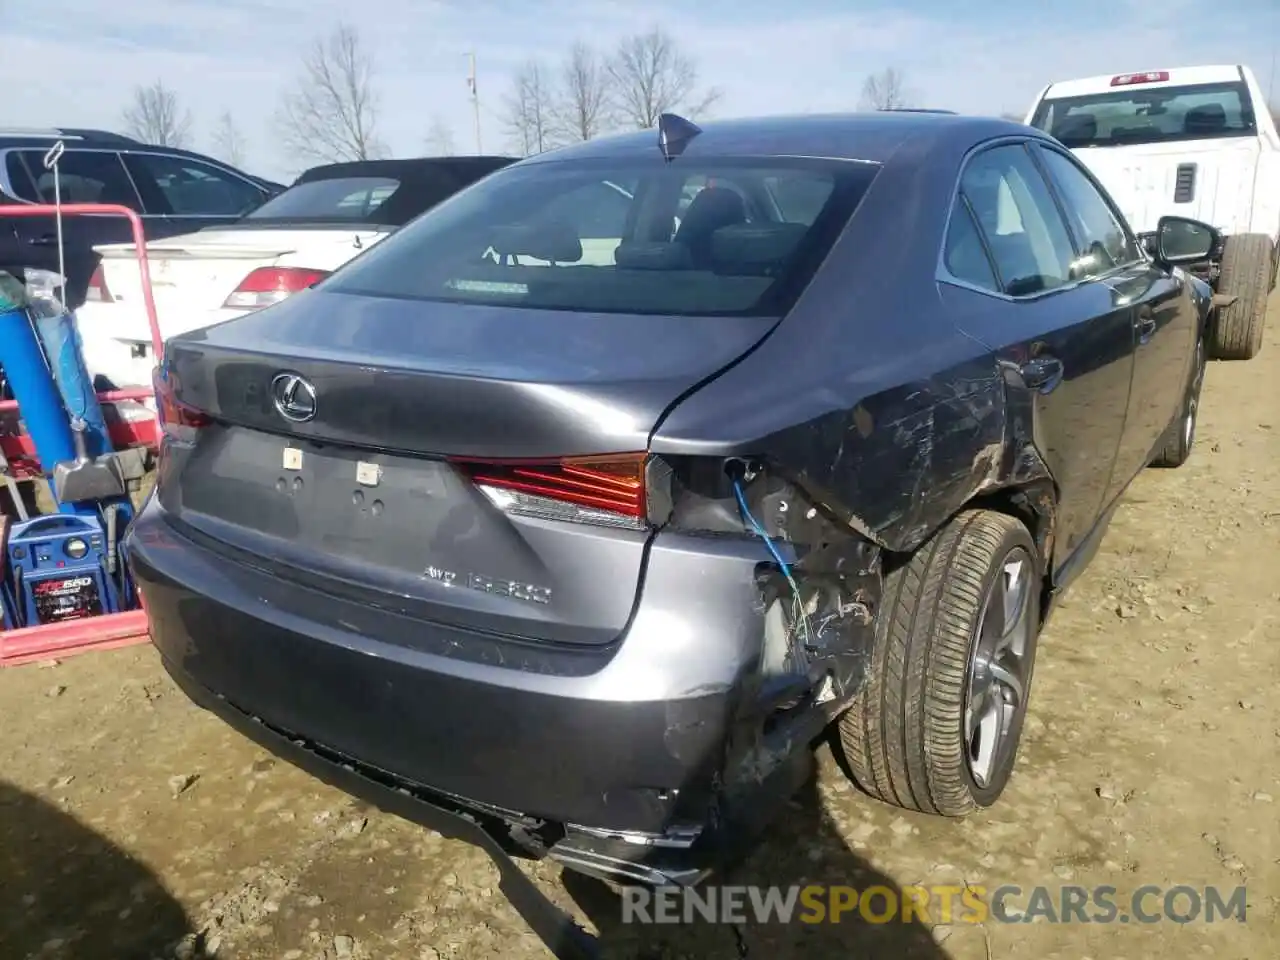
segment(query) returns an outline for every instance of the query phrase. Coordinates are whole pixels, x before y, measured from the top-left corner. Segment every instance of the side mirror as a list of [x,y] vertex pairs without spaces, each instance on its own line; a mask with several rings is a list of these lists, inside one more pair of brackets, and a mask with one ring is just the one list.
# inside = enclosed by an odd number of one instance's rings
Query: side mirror
[[1176,216],[1165,216],[1160,219],[1149,247],[1155,259],[1165,265],[1176,265],[1197,263],[1209,259],[1220,243],[1220,234],[1214,227],[1200,221]]

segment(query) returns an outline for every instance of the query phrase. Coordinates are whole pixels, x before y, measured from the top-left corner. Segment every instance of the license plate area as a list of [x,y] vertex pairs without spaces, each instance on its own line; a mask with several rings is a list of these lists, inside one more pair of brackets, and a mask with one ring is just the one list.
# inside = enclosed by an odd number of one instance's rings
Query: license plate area
[[281,542],[280,559],[307,557],[310,564],[328,557],[334,566],[357,573],[362,580],[375,567],[419,577],[433,551],[457,539],[458,533],[475,528],[477,503],[468,483],[442,461],[363,451],[234,427],[216,428],[221,436],[202,438],[182,472],[182,510],[215,519],[221,537],[241,528],[252,542],[267,538]]

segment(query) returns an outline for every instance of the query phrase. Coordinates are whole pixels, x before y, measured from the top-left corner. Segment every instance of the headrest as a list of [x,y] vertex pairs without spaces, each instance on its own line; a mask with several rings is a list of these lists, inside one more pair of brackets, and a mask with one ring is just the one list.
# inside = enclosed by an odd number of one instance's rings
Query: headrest
[[1220,132],[1226,129],[1227,121],[1225,109],[1219,104],[1203,104],[1187,111],[1184,120],[1184,133],[1205,133],[1210,134]]
[[731,189],[723,187],[708,187],[703,189],[694,197],[681,220],[680,232],[692,231],[695,227],[703,229],[710,229],[745,220],[746,216],[745,204],[741,195]]

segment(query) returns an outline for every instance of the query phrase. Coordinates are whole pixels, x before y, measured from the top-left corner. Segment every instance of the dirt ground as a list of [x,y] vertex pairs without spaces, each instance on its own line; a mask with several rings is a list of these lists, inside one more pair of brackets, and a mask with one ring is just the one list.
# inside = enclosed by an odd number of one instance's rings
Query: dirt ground
[[[1076,586],[1043,638],[1020,768],[1000,805],[965,822],[905,815],[857,794],[824,755],[818,782],[733,880],[739,883],[967,883],[975,887],[1110,884],[1124,897],[1143,885],[1248,888],[1246,923],[1064,924],[863,924],[720,927],[623,927],[615,904],[576,883],[572,897],[553,865],[526,866],[544,889],[604,937],[608,957],[788,958],[1125,958],[1209,956],[1226,960],[1264,960],[1280,953],[1280,353],[1280,294],[1273,300],[1267,346],[1254,362],[1213,364],[1208,372],[1196,451],[1183,469],[1146,472],[1133,487],[1091,569]],[[199,948],[233,960],[470,960],[540,958],[548,953],[497,891],[497,874],[483,854],[356,803],[270,757],[188,703],[163,674],[150,647],[138,647],[0,671],[0,957],[137,958],[194,956]]]

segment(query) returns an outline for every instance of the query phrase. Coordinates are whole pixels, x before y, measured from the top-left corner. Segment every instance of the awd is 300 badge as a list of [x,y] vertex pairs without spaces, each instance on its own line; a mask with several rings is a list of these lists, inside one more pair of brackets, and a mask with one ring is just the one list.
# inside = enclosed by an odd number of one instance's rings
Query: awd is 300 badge
[[511,580],[472,573],[460,573],[429,565],[422,573],[422,578],[435,581],[448,586],[458,586],[498,596],[508,596],[518,600],[542,604],[549,604],[553,592],[549,588]]

